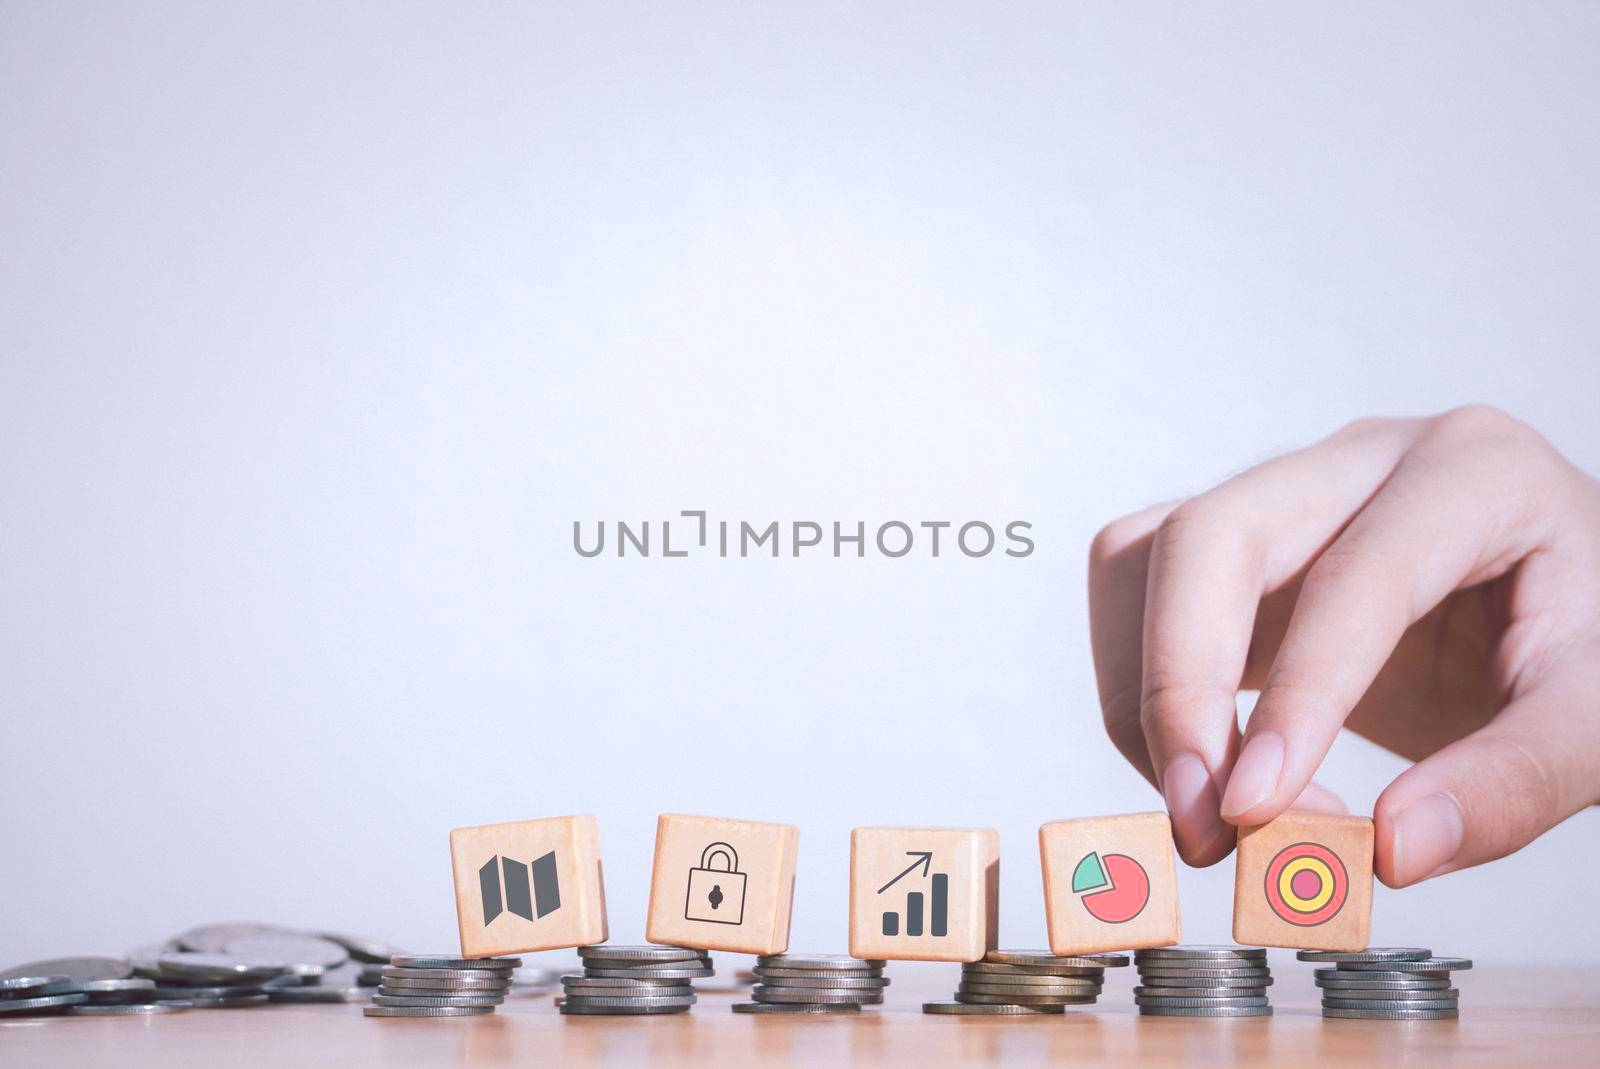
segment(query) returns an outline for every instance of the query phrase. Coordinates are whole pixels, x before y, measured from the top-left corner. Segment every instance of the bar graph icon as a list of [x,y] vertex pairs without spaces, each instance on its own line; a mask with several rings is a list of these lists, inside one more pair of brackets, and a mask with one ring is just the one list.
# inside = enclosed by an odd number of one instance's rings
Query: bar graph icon
[[933,851],[908,851],[906,855],[914,858],[913,863],[876,891],[880,896],[920,868],[921,878],[927,880],[927,890],[907,890],[903,910],[885,910],[882,914],[882,934],[886,937],[895,937],[903,934],[907,937],[919,937],[925,934],[934,937],[945,937],[948,933],[948,873],[932,871]]
[[531,921],[556,911],[561,904],[555,852],[551,851],[527,864],[500,856],[493,857],[479,869],[479,876],[485,926],[490,924],[504,911]]

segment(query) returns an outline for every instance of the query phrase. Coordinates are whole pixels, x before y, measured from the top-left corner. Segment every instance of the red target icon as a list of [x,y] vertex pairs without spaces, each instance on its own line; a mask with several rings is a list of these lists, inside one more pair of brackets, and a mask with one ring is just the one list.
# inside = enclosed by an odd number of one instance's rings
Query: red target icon
[[1341,909],[1347,897],[1349,886],[1345,865],[1333,851],[1319,844],[1304,842],[1286,847],[1275,856],[1267,868],[1265,878],[1266,899],[1273,912],[1284,921],[1299,926],[1316,926],[1331,920]]

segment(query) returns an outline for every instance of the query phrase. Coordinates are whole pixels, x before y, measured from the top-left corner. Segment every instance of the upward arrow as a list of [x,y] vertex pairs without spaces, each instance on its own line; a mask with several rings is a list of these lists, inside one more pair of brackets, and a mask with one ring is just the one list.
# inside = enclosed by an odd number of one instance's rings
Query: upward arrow
[[922,876],[927,877],[931,869],[932,851],[906,851],[907,855],[915,858],[912,864],[877,890],[877,894],[881,894],[901,879],[912,872],[920,865],[923,869]]

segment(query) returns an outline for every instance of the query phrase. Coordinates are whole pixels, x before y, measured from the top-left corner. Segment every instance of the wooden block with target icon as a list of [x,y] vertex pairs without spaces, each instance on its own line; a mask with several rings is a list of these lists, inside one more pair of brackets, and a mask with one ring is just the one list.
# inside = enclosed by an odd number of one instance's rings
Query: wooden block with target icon
[[1240,944],[1335,951],[1358,951],[1368,946],[1372,897],[1374,826],[1370,818],[1291,811],[1264,825],[1240,829],[1237,848],[1233,937]]
[[1049,941],[1053,954],[1068,955],[1175,945],[1181,937],[1171,824],[1166,813],[1152,812],[1047,822],[1039,831]]

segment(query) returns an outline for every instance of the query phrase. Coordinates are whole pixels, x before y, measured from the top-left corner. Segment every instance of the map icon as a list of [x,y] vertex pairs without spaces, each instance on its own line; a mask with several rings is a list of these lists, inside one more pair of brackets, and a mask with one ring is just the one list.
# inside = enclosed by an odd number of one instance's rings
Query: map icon
[[1074,869],[1071,887],[1073,893],[1079,896],[1086,910],[1099,921],[1112,924],[1124,923],[1138,916],[1148,902],[1150,890],[1149,878],[1143,867],[1131,857],[1121,854],[1091,852],[1082,858]]

